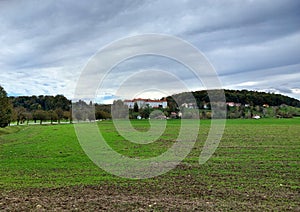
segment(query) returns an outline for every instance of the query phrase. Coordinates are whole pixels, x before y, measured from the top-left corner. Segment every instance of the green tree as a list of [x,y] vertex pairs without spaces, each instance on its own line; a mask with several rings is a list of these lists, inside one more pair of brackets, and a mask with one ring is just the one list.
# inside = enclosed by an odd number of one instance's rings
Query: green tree
[[141,116],[146,119],[148,119],[150,115],[151,111],[151,109],[147,103],[146,107],[142,108],[141,111]]
[[7,94],[3,87],[0,86],[0,127],[3,128],[9,125],[12,117],[12,105],[8,97],[7,98]]
[[18,126],[21,121],[21,125],[26,119],[26,115],[25,112],[26,114],[26,109],[24,107],[20,106],[15,108],[14,107],[15,119],[17,122],[17,124]]
[[63,119],[68,120],[69,120],[70,123],[72,123],[72,110],[68,111],[64,111],[63,114]]
[[107,111],[100,110],[96,110],[95,115],[96,119],[99,119],[97,120],[102,119],[106,119],[111,118],[111,117],[110,113],[105,112]]
[[61,108],[57,108],[55,111],[55,113],[57,114],[57,118],[59,125],[61,120],[64,116],[64,112]]
[[134,109],[133,107],[134,112],[139,112],[139,108],[137,102],[134,103]]
[[48,119],[48,113],[46,111],[42,110],[38,110],[33,113],[33,118],[36,123],[36,120],[40,120],[40,124],[42,124],[42,122]]
[[30,112],[25,112],[24,115],[26,119],[27,123],[28,126],[29,122],[29,121],[33,119],[32,113]]
[[57,121],[58,120],[58,116],[56,112],[52,110],[48,111],[48,116],[50,119],[52,125],[53,123],[53,121]]

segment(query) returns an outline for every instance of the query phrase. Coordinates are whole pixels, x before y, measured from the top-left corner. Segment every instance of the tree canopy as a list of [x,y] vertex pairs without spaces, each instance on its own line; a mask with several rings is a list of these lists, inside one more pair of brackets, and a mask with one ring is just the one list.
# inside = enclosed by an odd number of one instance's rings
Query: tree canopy
[[[267,104],[271,106],[278,106],[283,104],[295,107],[300,107],[300,101],[296,99],[286,96],[279,94],[270,93],[254,91],[244,90],[224,90],[225,95],[226,99],[226,102],[231,102],[240,103],[244,105],[248,104],[252,106]],[[203,108],[204,104],[209,103],[210,101],[209,96],[206,90],[196,91],[192,92],[193,96],[197,103],[198,108]],[[168,97],[167,98],[169,105],[174,104],[176,98],[176,102],[182,103],[186,102],[187,103],[192,102],[190,93],[181,93]]]
[[10,97],[14,107],[23,107],[27,110],[29,111],[42,110],[48,111],[52,110],[61,109],[64,111],[69,111],[71,106],[71,101],[66,98],[66,97],[62,95],[50,96],[46,96],[42,95],[38,96],[32,95],[34,96],[26,96]]
[[6,92],[3,87],[0,86],[0,127],[3,127],[1,128],[8,126],[10,122],[12,114],[12,106],[10,102]]

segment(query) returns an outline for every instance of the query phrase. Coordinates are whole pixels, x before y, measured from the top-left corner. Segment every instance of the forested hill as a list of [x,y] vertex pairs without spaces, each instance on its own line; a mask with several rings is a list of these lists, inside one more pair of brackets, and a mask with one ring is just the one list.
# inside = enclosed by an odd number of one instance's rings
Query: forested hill
[[[256,106],[257,105],[261,106],[265,104],[267,104],[270,106],[278,106],[283,104],[295,107],[300,107],[300,101],[294,98],[293,98],[279,94],[270,93],[254,91],[242,90],[225,90],[226,102],[242,103],[243,105],[248,104],[252,106]],[[192,92],[192,93],[196,100],[199,108],[202,108],[203,104],[207,103],[209,102],[209,98],[208,94],[206,90],[202,90],[204,91],[198,91]],[[179,99],[185,99],[189,101],[187,93],[181,93],[173,95],[174,98]],[[170,97],[166,98],[170,100]]]
[[294,98],[293,98],[279,94],[270,93],[254,91],[242,90],[241,91],[235,90],[225,90],[226,100],[228,102],[237,102],[242,104],[259,105],[267,104],[271,106],[278,106],[284,104],[295,107],[300,107],[300,101]]

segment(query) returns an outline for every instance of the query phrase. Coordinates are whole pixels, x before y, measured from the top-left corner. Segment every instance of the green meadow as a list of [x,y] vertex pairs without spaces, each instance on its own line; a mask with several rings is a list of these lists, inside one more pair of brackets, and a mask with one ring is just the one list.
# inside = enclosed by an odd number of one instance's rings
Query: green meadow
[[[115,192],[127,191],[127,195],[137,197],[136,203],[128,202],[121,208],[134,209],[138,206],[148,210],[180,209],[185,210],[228,210],[232,209],[261,210],[300,210],[300,117],[292,119],[262,119],[258,120],[246,119],[237,119],[227,120],[225,130],[218,148],[211,158],[204,165],[199,165],[198,160],[210,127],[210,120],[202,120],[197,141],[189,155],[176,168],[165,174],[157,177],[141,180],[134,180],[122,178],[109,174],[98,167],[86,156],[78,141],[72,124],[50,125],[16,126],[0,129],[0,156],[1,160],[0,179],[0,185],[2,196],[2,206],[5,199],[13,195],[29,194],[27,191],[57,189],[85,188],[103,186],[115,188]],[[98,122],[98,127],[109,145],[116,151],[129,157],[146,158],[159,155],[168,149],[175,142],[180,126],[180,120],[168,120],[166,129],[162,136],[155,142],[143,145],[129,142],[119,135],[111,121]],[[147,131],[150,127],[148,120],[133,120],[132,124],[137,130]],[[149,199],[155,199],[156,204],[147,209],[147,201],[138,205],[139,198],[143,197],[149,195]],[[174,205],[167,205],[166,197],[184,200],[186,206],[181,202]],[[119,209],[113,203],[111,209]]]

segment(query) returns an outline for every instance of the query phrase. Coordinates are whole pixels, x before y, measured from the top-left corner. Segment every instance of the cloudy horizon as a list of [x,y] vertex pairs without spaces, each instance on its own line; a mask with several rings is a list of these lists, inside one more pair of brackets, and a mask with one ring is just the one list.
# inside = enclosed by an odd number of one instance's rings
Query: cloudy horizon
[[[186,0],[166,1],[89,1],[88,3],[65,0],[61,1],[5,1],[0,1],[0,40],[1,44],[0,61],[0,84],[10,96],[29,95],[51,95],[62,94],[71,99],[74,98],[74,90],[81,73],[90,60],[98,51],[114,41],[130,36],[152,33],[175,36],[191,44],[202,52],[215,68],[224,89],[245,89],[278,93],[300,99],[300,2],[295,0],[285,0],[264,1],[255,0],[239,1],[235,0],[223,1],[190,1]],[[167,69],[177,70],[179,76],[183,69],[180,65],[160,58],[147,57],[126,61],[117,67],[110,77],[111,81],[111,90],[106,91],[99,101],[103,103],[111,102],[116,96],[113,88],[120,86],[118,82],[122,80],[128,69],[132,71]],[[154,87],[166,82],[166,78],[155,76],[151,82]],[[193,80],[190,75],[185,75],[186,84]],[[153,92],[153,96],[146,92],[152,98],[159,98],[159,92]],[[202,85],[193,85],[194,90],[204,89]],[[143,82],[142,78],[136,78],[135,82]],[[178,92],[175,88],[171,92]]]

